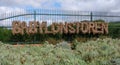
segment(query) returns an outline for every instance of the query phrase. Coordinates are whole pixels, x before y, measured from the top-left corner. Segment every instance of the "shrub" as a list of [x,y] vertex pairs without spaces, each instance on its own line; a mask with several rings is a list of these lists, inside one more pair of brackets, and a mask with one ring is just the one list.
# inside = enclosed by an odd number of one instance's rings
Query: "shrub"
[[0,65],[120,65],[120,41],[119,39],[115,39],[107,38],[105,39],[97,39],[96,41],[90,40],[92,41],[82,42],[75,41],[74,45],[75,43],[76,45],[76,49],[72,50],[71,51],[70,47],[67,42],[62,42],[59,44],[55,45],[49,44],[50,43],[46,41],[42,46],[33,46],[27,45],[23,47],[15,47],[11,45],[7,44],[2,44],[4,43],[0,42]]

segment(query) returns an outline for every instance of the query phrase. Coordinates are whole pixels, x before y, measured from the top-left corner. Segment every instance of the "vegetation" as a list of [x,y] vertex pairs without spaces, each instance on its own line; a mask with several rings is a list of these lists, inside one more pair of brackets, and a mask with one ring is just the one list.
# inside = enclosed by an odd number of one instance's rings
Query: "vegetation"
[[10,41],[11,35],[11,30],[5,29],[7,28],[1,28],[0,26],[0,41],[6,42],[4,41]]
[[84,43],[82,42],[78,42],[76,39],[74,42],[75,46],[74,50],[71,50],[71,49],[67,42],[61,42],[60,44],[54,45],[47,43],[49,42],[44,42],[43,46],[33,46],[27,45],[23,47],[19,47],[19,46],[16,47],[12,45],[6,44],[2,44],[4,43],[0,42],[0,65],[120,65],[120,39],[112,39],[109,38],[105,39],[98,39],[95,41],[89,41]]
[[109,25],[109,36],[113,38],[120,38],[120,22],[110,22]]

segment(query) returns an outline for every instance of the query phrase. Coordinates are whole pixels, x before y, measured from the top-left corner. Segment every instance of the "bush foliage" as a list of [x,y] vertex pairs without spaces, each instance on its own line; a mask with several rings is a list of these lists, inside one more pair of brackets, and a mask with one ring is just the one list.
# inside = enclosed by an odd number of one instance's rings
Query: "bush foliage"
[[23,47],[17,47],[7,44],[2,44],[4,43],[0,42],[0,65],[120,65],[120,39],[112,39],[106,38],[108,39],[98,39],[95,41],[81,42],[75,41],[74,43],[76,48],[73,50],[71,50],[67,44],[67,42],[61,42],[60,44],[56,45],[48,44],[50,43],[46,42],[42,45],[44,46],[34,46],[26,45]]

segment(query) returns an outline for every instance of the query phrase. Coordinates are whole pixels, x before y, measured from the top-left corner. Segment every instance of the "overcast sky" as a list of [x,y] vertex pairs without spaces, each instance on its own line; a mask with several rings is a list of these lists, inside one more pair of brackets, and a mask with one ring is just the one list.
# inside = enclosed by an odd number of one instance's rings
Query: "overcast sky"
[[120,12],[120,0],[0,0],[0,13],[3,13],[7,11],[14,11],[12,10],[17,11],[19,11],[21,9],[56,9],[69,10],[73,10],[88,11],[101,11],[116,12]]
[[[23,11],[21,12],[25,11],[23,12],[27,12],[26,9],[28,10],[31,9],[55,9],[66,10],[70,10],[85,11],[91,11],[106,12],[110,12],[111,15],[111,12],[120,12],[120,0],[0,0],[0,19],[5,18],[3,17],[7,17],[4,15],[9,14],[11,13],[9,12],[17,12],[17,14],[22,14],[20,13],[22,9]],[[11,21],[9,21],[13,19],[10,19],[8,20],[2,20],[2,22],[0,22],[0,25],[9,25],[8,21],[11,23]],[[120,20],[120,18],[107,18],[109,19],[105,18],[107,19],[102,18],[105,20],[111,20],[109,21],[113,20],[111,21],[116,20]],[[66,19],[71,19],[75,17],[69,17]],[[86,20],[90,18],[85,18],[85,17],[80,20],[84,19]],[[30,18],[30,16],[28,20],[32,19],[34,17]],[[51,19],[48,19],[48,21],[51,21]],[[107,13],[102,13],[105,14],[109,14]],[[61,18],[56,18],[56,19],[60,19]],[[98,18],[93,18],[96,19],[100,19]],[[94,14],[98,14],[96,13],[94,12]],[[120,13],[119,14],[116,13],[118,16]],[[101,12],[100,14],[102,15]],[[79,19],[82,17],[78,18]],[[3,14],[4,12],[5,14]],[[45,18],[44,16],[43,18]],[[62,18],[64,17],[60,17]]]

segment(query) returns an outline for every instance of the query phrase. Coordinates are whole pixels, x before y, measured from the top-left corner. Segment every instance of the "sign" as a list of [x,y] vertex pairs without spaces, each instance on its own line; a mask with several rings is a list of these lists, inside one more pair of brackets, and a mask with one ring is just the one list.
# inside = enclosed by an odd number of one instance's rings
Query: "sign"
[[76,34],[74,33],[79,34],[79,33],[88,34],[108,34],[108,23],[102,22],[85,22],[87,21],[79,22],[63,22],[65,23],[59,22],[61,23],[54,22],[50,25],[47,25],[47,23],[48,22],[44,21],[41,23],[37,21],[30,21],[28,25],[24,20],[23,22],[17,21],[13,21],[12,24],[12,32],[15,36],[15,34],[20,34],[22,35],[26,33],[29,34],[37,34],[35,33],[44,34],[58,34],[56,33],[65,34],[71,33],[69,34]]

